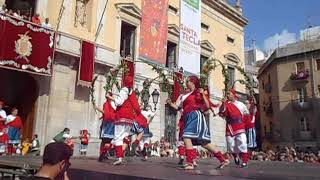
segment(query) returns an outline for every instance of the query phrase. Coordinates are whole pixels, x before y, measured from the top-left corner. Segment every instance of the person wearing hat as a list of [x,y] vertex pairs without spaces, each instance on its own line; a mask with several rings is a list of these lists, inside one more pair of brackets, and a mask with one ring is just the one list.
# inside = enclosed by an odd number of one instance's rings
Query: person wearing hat
[[237,100],[238,98],[234,89],[232,89],[228,92],[227,96],[227,100],[224,101],[220,107],[219,114],[221,116],[225,118],[227,123],[226,128],[226,136],[228,152],[229,150],[232,154],[237,165],[240,165],[239,153],[243,161],[242,162],[241,167],[245,168],[248,164],[249,157],[247,149],[247,142],[245,126],[243,119],[244,115],[248,115],[250,113],[249,112],[246,106],[241,102]]
[[2,109],[4,106],[4,102],[2,101],[0,101],[0,131],[4,128],[6,128],[5,122],[7,117],[6,112]]
[[229,160],[225,159],[220,150],[215,145],[211,144],[210,130],[204,116],[202,110],[204,103],[209,109],[210,105],[206,95],[204,94],[203,89],[200,88],[200,81],[198,77],[194,76],[189,76],[187,82],[187,88],[189,89],[189,93],[179,97],[181,98],[175,103],[176,104],[172,103],[170,99],[167,100],[167,104],[168,104],[176,110],[183,109],[183,113],[185,124],[182,136],[185,144],[186,152],[186,159],[187,163],[184,167],[185,170],[194,170],[194,161],[196,158],[197,154],[192,145],[200,145],[206,149],[214,155],[220,162],[220,165],[216,168],[221,169],[225,167],[225,166],[229,164]]
[[134,94],[133,85],[133,77],[131,76],[124,76],[123,86],[120,91],[119,96],[113,96],[109,94],[107,94],[107,98],[114,102],[117,107],[115,122],[115,127],[114,138],[111,142],[115,145],[116,151],[116,156],[117,160],[112,164],[114,165],[119,165],[123,164],[124,151],[123,147],[124,143],[124,139],[130,135],[130,131],[134,123],[137,116],[137,115],[141,114],[141,110],[135,92]]

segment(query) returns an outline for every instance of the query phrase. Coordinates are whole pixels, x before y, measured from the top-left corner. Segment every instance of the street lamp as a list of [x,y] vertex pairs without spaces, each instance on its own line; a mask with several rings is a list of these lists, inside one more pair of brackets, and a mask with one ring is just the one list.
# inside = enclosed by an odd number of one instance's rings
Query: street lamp
[[160,94],[158,90],[156,89],[154,89],[154,90],[151,95],[152,95],[152,97],[154,105],[154,110],[155,112],[157,108],[156,107],[157,104],[159,99]]

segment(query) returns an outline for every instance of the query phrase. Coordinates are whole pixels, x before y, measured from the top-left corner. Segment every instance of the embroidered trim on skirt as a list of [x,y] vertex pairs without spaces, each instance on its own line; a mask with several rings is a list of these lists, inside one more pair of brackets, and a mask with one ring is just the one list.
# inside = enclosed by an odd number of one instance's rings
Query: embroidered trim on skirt
[[200,111],[196,110],[198,111],[193,111],[190,113],[186,115],[185,122],[185,126],[183,136],[183,138],[190,138],[192,141],[194,145],[200,145],[206,143],[210,143],[211,141],[210,134],[210,130],[208,126],[207,122],[204,115]]
[[130,133],[130,135],[133,135],[138,134],[144,131],[144,128],[143,128],[136,122],[135,121],[132,125]]
[[106,138],[113,139],[114,137],[114,132],[115,126],[113,122],[105,121],[102,123],[100,136],[101,140],[102,138]]
[[147,137],[151,138],[153,136],[152,131],[151,133],[149,128],[143,128],[143,133],[144,131],[143,137]]
[[255,128],[250,128],[246,131],[247,139],[247,145],[248,143],[247,147],[250,148],[255,148],[257,147],[256,138],[256,132]]

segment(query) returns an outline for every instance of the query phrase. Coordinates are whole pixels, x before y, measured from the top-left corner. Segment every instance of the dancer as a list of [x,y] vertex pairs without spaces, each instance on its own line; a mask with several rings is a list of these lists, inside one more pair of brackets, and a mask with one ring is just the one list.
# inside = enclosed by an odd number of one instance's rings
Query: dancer
[[153,136],[151,132],[150,131],[149,126],[153,119],[156,113],[151,111],[151,106],[144,107],[142,103],[140,107],[144,110],[141,111],[142,116],[144,116],[146,120],[145,128],[144,126],[143,129],[143,136],[142,140],[141,140],[139,145],[142,152],[143,158],[142,160],[147,160],[148,156],[149,148],[150,150],[150,145],[151,137]]
[[185,122],[185,126],[183,136],[184,142],[186,147],[187,165],[183,168],[186,170],[190,170],[194,169],[193,161],[196,156],[195,152],[193,149],[193,145],[200,145],[212,153],[219,160],[221,164],[216,168],[221,169],[225,167],[225,166],[229,164],[229,160],[225,159],[224,157],[217,147],[210,143],[211,141],[210,134],[210,130],[205,119],[203,114],[201,111],[202,106],[204,102],[209,109],[209,102],[202,89],[200,89],[200,82],[197,76],[190,76],[187,81],[187,88],[191,91],[185,95],[181,96],[180,103],[178,104],[173,104],[169,98],[167,101],[167,103],[177,110],[182,107],[183,109],[184,118]]
[[128,136],[129,136],[130,131],[133,124],[137,115],[141,114],[141,112],[137,98],[133,90],[133,77],[129,76],[125,76],[123,84],[123,88],[120,91],[119,96],[115,97],[108,94],[107,93],[107,98],[113,101],[117,107],[117,112],[115,122],[115,129],[114,138],[112,142],[116,147],[116,154],[117,160],[112,164],[116,165],[120,165],[123,164],[123,159],[124,155],[123,150],[124,138]]
[[[95,109],[101,113],[103,114],[101,128],[100,137],[101,141],[100,148],[100,154],[98,160],[100,162],[101,162],[105,159],[108,159],[108,157],[107,157],[109,153],[113,148],[114,147],[112,143],[111,144],[113,137],[114,139],[114,129],[115,127],[114,122],[116,118],[116,107],[114,103],[114,102],[107,98],[106,102],[104,104],[103,109],[101,109],[96,106]],[[112,93],[108,93],[111,95],[112,95]]]
[[248,166],[248,162],[249,158],[247,151],[247,141],[245,131],[245,125],[243,121],[243,115],[249,114],[249,112],[246,106],[241,102],[236,100],[238,98],[234,89],[232,89],[228,92],[227,96],[227,100],[224,101],[220,108],[220,113],[219,111],[220,116],[225,117],[227,125],[226,128],[226,135],[228,151],[231,152],[237,165],[240,165],[239,153],[240,154],[242,161],[241,167],[244,168]]

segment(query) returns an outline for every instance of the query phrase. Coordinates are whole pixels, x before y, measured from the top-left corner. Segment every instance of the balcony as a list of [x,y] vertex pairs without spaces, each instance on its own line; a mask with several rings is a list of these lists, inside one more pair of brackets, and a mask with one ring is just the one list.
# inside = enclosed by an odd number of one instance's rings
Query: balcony
[[303,98],[305,99],[300,99],[292,100],[292,105],[294,110],[301,111],[306,111],[312,109],[313,105],[312,98]]
[[309,70],[307,69],[305,70],[303,70],[296,73],[292,73],[290,77],[290,80],[292,80],[292,82],[299,83],[307,83],[309,80]]

